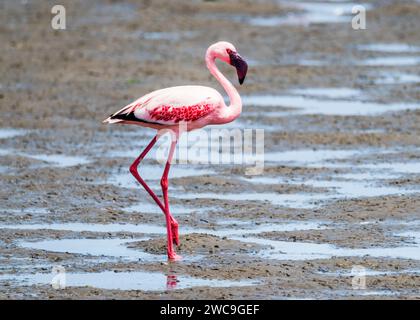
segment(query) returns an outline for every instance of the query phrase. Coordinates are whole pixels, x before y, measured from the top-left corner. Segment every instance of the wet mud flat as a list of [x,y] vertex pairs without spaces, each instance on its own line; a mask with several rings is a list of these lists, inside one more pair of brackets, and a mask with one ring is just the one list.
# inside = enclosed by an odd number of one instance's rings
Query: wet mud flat
[[[419,299],[420,280],[420,106],[419,99],[420,49],[419,26],[420,6],[416,1],[371,1],[367,7],[367,30],[352,30],[348,12],[353,2],[300,2],[293,6],[290,1],[256,3],[212,2],[63,1],[67,11],[67,30],[52,31],[49,2],[4,2],[0,38],[2,44],[0,102],[0,297],[4,299],[137,299],[238,299],[245,298],[268,299],[389,299]],[[154,134],[146,129],[100,124],[108,114],[148,91],[167,86],[198,83],[220,89],[204,67],[203,54],[209,44],[221,39],[230,40],[251,63],[247,80],[239,89],[244,101],[243,115],[227,129],[264,129],[264,174],[247,176],[249,165],[175,164],[171,172],[170,189],[172,212],[180,224],[180,263],[166,262],[164,218],[127,170],[130,164]],[[139,170],[157,191],[162,167],[151,155]],[[54,289],[50,282],[60,280],[65,269],[66,288]],[[354,277],[365,277],[365,288],[354,289]],[[234,71],[227,66],[219,66],[233,80]]]

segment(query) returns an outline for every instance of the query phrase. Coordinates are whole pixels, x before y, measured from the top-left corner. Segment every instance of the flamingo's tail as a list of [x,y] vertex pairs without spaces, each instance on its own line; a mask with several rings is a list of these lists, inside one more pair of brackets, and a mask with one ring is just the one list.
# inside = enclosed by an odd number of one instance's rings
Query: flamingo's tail
[[126,116],[128,114],[129,114],[133,107],[134,106],[130,105],[125,107],[113,114],[103,121],[103,123],[110,123],[110,124],[122,122]]
[[103,121],[103,123],[107,123],[111,124],[120,122],[123,120],[119,119],[113,119],[111,115],[110,117],[109,117]]

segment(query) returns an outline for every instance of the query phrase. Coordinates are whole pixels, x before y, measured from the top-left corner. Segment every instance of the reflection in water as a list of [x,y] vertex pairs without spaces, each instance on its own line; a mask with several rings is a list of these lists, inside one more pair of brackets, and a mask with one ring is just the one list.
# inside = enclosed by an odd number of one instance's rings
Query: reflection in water
[[172,274],[168,274],[167,277],[167,285],[166,283],[167,289],[175,289],[177,285],[178,280],[177,279],[176,275]]

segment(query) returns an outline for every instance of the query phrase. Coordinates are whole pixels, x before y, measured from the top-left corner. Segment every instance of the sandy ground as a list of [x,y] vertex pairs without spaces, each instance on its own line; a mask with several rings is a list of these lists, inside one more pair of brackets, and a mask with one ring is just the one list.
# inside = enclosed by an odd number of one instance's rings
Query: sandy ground
[[[107,224],[148,225],[164,227],[164,218],[157,210],[125,209],[148,201],[146,194],[129,179],[116,182],[115,176],[128,177],[128,167],[152,135],[147,129],[100,124],[105,117],[148,91],[174,85],[198,83],[222,90],[204,66],[203,55],[209,44],[222,39],[234,43],[241,54],[251,61],[246,83],[239,88],[241,96],[287,94],[288,90],[300,88],[347,88],[362,91],[363,95],[344,100],[363,100],[388,105],[398,103],[419,104],[419,80],[389,84],[376,82],[384,74],[420,74],[420,63],[371,66],[359,65],[359,61],[381,57],[418,57],[419,53],[374,52],[356,49],[359,44],[402,43],[420,47],[420,3],[413,1],[373,1],[367,16],[368,30],[354,31],[349,23],[305,24],[270,26],[251,25],[243,17],[299,15],[299,9],[267,1],[222,2],[216,1],[61,1],[67,10],[67,29],[58,31],[50,27],[52,1],[3,1],[1,7],[0,41],[1,45],[0,129],[20,129],[19,134],[0,137],[0,298],[5,299],[267,299],[311,298],[324,299],[420,299],[420,278],[419,237],[420,198],[419,194],[420,110],[415,108],[369,115],[295,114],[291,105],[283,104],[266,107],[246,103],[238,127],[243,128],[265,128],[265,153],[298,150],[358,150],[358,154],[313,166],[302,162],[266,162],[263,178],[279,179],[276,183],[261,180],[258,184],[245,174],[245,165],[184,165],[184,169],[209,170],[203,174],[174,177],[170,184],[171,203],[181,211],[174,214],[180,223],[181,244],[178,250],[185,260],[168,264],[165,259],[165,235],[161,232],[106,230]],[[71,286],[57,291],[48,283],[29,284],[13,277],[47,273],[56,265],[64,266],[70,280],[71,273],[125,272],[148,271],[179,278],[179,283],[153,291],[137,289],[119,290],[117,279],[113,288]],[[76,252],[57,246],[48,250],[30,248],[23,244],[60,239],[118,239],[133,252],[152,254],[142,259],[128,259]],[[378,188],[398,188],[398,192],[386,194],[361,193],[357,183],[345,197],[320,198],[316,196],[334,194],[327,182],[336,182],[338,175],[357,174],[367,164],[381,175],[372,182]],[[37,228],[10,228],[5,225],[52,223],[104,224],[104,230],[53,230],[45,226]],[[353,290],[350,272],[355,265],[378,273],[366,274],[366,290]],[[292,197],[305,193],[302,201],[311,201],[310,206],[290,205],[270,200]],[[75,163],[61,166],[38,155],[57,155],[74,157]],[[209,280],[210,284],[181,289],[183,276]],[[297,259],[290,257],[290,252],[321,250],[321,256]],[[254,281],[246,286],[237,285],[217,286],[211,280]],[[312,228],[278,228],[288,223],[317,225]],[[415,169],[392,174],[392,168],[409,164]],[[234,82],[234,70],[221,64],[220,69]],[[283,112],[287,115],[263,116],[267,111]],[[115,155],[111,151],[133,152],[131,156]],[[270,194],[257,200],[251,194]],[[303,59],[324,62],[304,64]],[[208,197],[194,197],[208,192]]]

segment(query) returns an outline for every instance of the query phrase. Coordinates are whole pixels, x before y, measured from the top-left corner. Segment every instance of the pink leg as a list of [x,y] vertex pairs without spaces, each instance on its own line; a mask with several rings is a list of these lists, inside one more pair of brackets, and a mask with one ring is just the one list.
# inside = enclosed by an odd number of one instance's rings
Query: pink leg
[[168,175],[171,163],[177,142],[176,140],[173,140],[170,148],[167,162],[165,166],[164,172],[162,176],[161,183],[164,201],[165,213],[167,226],[168,242],[168,248],[167,246],[168,254],[168,258],[171,260],[179,260],[182,258],[176,254],[173,248],[173,240],[177,244],[179,243],[178,234],[178,224],[172,217],[170,213],[169,205],[168,190]]
[[[151,189],[141,177],[138,172],[138,167],[140,163],[158,140],[158,136],[155,136],[151,141],[149,144],[143,151],[140,155],[133,163],[130,167],[130,171],[131,173],[150,195],[166,216],[166,210],[164,206],[158,197]],[[178,224],[172,216],[170,216],[171,221],[171,225],[177,226],[176,227],[176,232]],[[178,243],[178,239],[174,240],[177,244]]]

